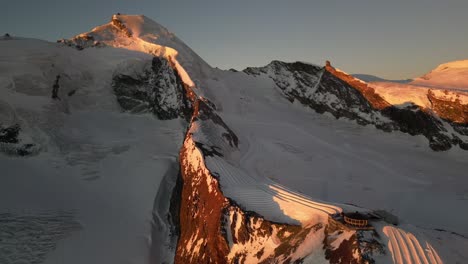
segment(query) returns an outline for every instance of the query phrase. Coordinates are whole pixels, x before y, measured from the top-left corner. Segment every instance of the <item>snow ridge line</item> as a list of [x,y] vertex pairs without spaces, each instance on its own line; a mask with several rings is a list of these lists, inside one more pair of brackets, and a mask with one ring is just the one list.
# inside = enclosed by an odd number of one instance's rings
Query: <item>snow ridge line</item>
[[[274,184],[269,185],[266,181],[259,190],[261,190],[285,201],[300,204],[307,207],[318,210],[328,214],[334,214],[339,213],[343,210],[336,206],[313,201],[311,198],[297,192],[293,191],[288,188],[270,180]],[[187,72],[177,60],[178,52],[170,47],[166,47],[172,51],[170,56],[166,51],[162,55],[168,59],[176,70],[177,73],[184,83],[187,85],[190,92],[197,96],[196,102],[192,102],[195,104],[208,100],[202,96],[198,96],[194,89],[195,86]],[[137,38],[145,44],[150,46],[154,46],[159,49],[163,47],[149,42]],[[324,68],[321,73],[316,85],[317,86],[319,85],[326,68]],[[189,127],[189,129],[192,125],[192,120],[196,114],[194,109]],[[208,167],[204,159],[203,162],[207,169]],[[196,148],[200,151],[203,157],[203,152],[197,147]],[[215,181],[219,182],[216,178],[212,176]],[[243,180],[239,179],[239,184]],[[239,177],[230,177],[234,179]]]
[[[268,179],[264,179],[262,183],[258,184],[256,188],[259,192],[262,192],[269,197],[275,197],[283,201],[303,206],[320,211],[326,214],[335,214],[340,212],[343,210],[336,206],[317,202],[306,196],[297,192],[291,190],[286,187],[274,182],[269,183]],[[197,104],[203,103],[207,100],[204,97],[200,96],[192,89],[195,85],[188,85],[188,83],[192,83],[190,77],[182,66],[178,62],[176,58],[177,52],[167,58],[173,63],[176,68],[179,75],[188,86],[188,92],[192,93],[195,95],[194,109],[188,129],[189,132],[193,125],[193,121],[197,114]],[[238,184],[246,183],[247,184],[253,181],[257,181],[250,175],[246,173],[247,179],[242,179],[242,177],[236,177],[236,175],[227,176]],[[229,170],[222,165],[223,162],[215,161],[218,159],[214,158],[213,161],[222,172],[224,174],[230,175]],[[202,157],[204,157],[203,161],[204,165],[208,170],[213,180],[219,184],[219,180],[211,174],[209,167],[206,163],[205,158],[202,151],[196,146],[197,150],[201,153]],[[181,74],[186,76],[182,78]],[[267,220],[264,216],[261,217]],[[223,193],[222,195],[226,197]],[[220,189],[222,193],[221,187]]]

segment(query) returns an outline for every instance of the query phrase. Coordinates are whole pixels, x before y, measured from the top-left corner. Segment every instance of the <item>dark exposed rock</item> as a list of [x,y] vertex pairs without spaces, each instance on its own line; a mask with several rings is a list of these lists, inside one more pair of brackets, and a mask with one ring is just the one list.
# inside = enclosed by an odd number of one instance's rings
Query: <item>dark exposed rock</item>
[[195,108],[196,113],[193,117],[193,121],[201,120],[204,121],[208,120],[212,122],[216,125],[216,130],[220,131],[219,135],[226,140],[231,147],[238,147],[238,138],[232,130],[228,127],[211,106],[211,102],[205,99],[206,100],[200,100],[196,103]]
[[456,133],[463,135],[468,135],[468,105],[461,104],[459,100],[451,101],[442,100],[429,93],[428,97],[437,116],[431,111],[412,104],[397,106],[392,105],[386,101],[370,87],[365,83],[351,76],[332,67],[329,61],[322,67],[301,62],[289,63],[274,61],[268,65],[260,68],[248,68],[243,71],[251,75],[266,75],[272,79],[288,100],[292,102],[296,100],[320,113],[328,112],[337,118],[344,117],[353,120],[362,125],[373,125],[377,128],[387,132],[398,130],[413,135],[424,135],[429,141],[429,146],[436,151],[442,151],[450,149],[454,145],[459,145],[462,149],[466,149],[468,144],[455,135],[449,133],[445,127],[444,121],[452,126]]
[[18,143],[18,137],[20,129],[20,126],[17,124],[11,126],[5,127],[0,124],[0,143]]
[[466,124],[461,124],[453,123],[451,124],[455,131],[462,135],[468,136],[468,123]]
[[372,106],[360,92],[350,86],[344,81],[323,68],[318,66],[299,62],[289,63],[274,61],[266,67],[260,68],[248,68],[244,71],[249,74],[268,74],[290,102],[296,100],[320,113],[328,112],[337,118],[344,117],[354,120],[363,125],[373,123],[381,116],[373,110]]
[[22,156],[27,156],[32,154],[35,153],[35,148],[34,150],[35,145],[30,143],[29,144],[25,144],[18,147],[16,150],[17,155]]
[[460,147],[461,148],[465,150],[468,150],[468,142],[460,142],[458,143]]
[[223,154],[219,152],[219,147],[215,146],[210,146],[210,147],[198,142],[194,143],[196,144],[197,148],[199,148],[201,152],[202,152],[204,156],[218,156],[222,157],[223,155]]
[[0,151],[1,151],[9,155],[20,156],[28,156],[38,152],[39,151],[36,145],[31,143],[25,143],[20,141],[19,138],[21,127],[17,124],[9,126],[5,126],[0,123]]
[[184,84],[176,71],[172,68],[170,64],[166,59],[158,57],[154,57],[150,67],[138,77],[121,74],[118,74],[113,77],[112,85],[118,101],[120,105],[124,110],[138,113],[143,112],[152,112],[161,119],[172,119],[180,117],[188,119],[191,111],[191,104],[185,94]]
[[59,90],[60,86],[59,84],[60,76],[61,75],[57,75],[53,85],[52,94],[52,99],[60,99],[58,95]]
[[384,247],[379,235],[375,230],[369,231],[368,230],[364,231],[361,230],[356,233],[357,238],[361,252],[361,254],[364,263],[372,264],[376,263],[374,259],[377,256],[385,255],[387,253]]
[[435,117],[425,112],[419,107],[413,104],[410,105],[403,108],[392,106],[388,107],[382,110],[383,114],[393,120],[397,125],[397,129],[403,132],[408,133],[411,135],[416,135],[423,134],[429,141],[429,146],[436,151],[441,151],[450,149],[452,145],[451,138],[445,134],[446,130],[441,122]]
[[106,46],[106,45],[99,41],[95,40],[94,36],[86,34],[82,34],[74,37],[71,39],[63,39],[57,40],[57,42],[76,49],[79,50],[83,50],[84,48],[95,47],[102,47]]
[[0,40],[11,40],[12,38],[10,34],[9,33],[5,33],[1,38],[0,36]]

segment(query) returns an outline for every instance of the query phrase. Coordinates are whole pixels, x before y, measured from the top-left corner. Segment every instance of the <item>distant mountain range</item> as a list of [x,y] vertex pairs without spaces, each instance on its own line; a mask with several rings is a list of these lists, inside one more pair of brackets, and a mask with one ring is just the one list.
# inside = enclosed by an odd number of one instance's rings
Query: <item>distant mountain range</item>
[[408,83],[412,81],[412,79],[398,80],[389,80],[378,77],[373,75],[365,74],[351,74],[356,78],[357,78],[366,82],[387,82],[404,83]]

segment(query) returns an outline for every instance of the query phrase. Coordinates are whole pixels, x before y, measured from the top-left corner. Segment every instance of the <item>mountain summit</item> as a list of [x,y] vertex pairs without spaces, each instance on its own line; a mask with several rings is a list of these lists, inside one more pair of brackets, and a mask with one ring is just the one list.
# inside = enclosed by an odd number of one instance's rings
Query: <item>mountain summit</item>
[[445,63],[440,65],[430,72],[421,77],[415,79],[412,84],[432,87],[439,88],[458,89],[468,91],[468,60],[461,60]]
[[0,39],[0,166],[2,174],[0,208],[8,213],[0,213],[0,263],[7,263],[228,263],[461,263],[467,258],[468,236],[466,201],[468,197],[466,171],[468,167],[466,104],[458,95],[426,90],[427,105],[412,102],[407,90],[399,90],[399,104],[371,85],[335,68],[328,62],[323,66],[299,62],[274,61],[263,67],[250,67],[240,72],[226,71],[211,67],[168,30],[146,17],[116,14],[107,24],[58,43],[12,37]]
[[129,49],[167,58],[174,63],[176,68],[180,71],[185,83],[190,86],[194,86],[193,82],[185,71],[197,76],[211,67],[202,59],[177,37],[163,26],[143,15],[128,15],[114,14],[109,23],[99,26],[88,32],[80,34],[70,39],[63,39],[58,41],[74,47],[80,49],[91,47],[111,46],[112,47]]

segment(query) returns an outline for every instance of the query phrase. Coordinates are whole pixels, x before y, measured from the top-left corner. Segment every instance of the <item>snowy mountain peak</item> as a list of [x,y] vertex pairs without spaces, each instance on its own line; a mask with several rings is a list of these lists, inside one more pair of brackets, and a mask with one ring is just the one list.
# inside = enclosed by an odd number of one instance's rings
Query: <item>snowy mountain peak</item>
[[451,69],[464,68],[468,68],[468,60],[457,60],[459,61],[454,61],[441,64],[433,71],[438,71],[445,70],[451,68]]
[[434,69],[428,73],[416,79],[410,84],[441,88],[452,89],[468,90],[468,60],[460,60],[441,64]]
[[[0,221],[7,224],[6,257],[0,252],[0,264],[20,256],[25,263],[51,263],[104,263],[126,262],[179,263],[401,263],[405,260],[418,263],[460,263],[467,258],[466,215],[462,202],[466,197],[466,152],[430,153],[421,143],[428,141],[432,150],[447,150],[456,145],[468,150],[468,107],[457,97],[454,104],[449,95],[427,90],[428,109],[406,101],[397,105],[387,100],[366,83],[332,66],[328,60],[324,66],[300,62],[273,61],[265,67],[247,68],[242,73],[213,69],[171,32],[145,16],[115,14],[109,22],[61,43],[69,46],[33,40],[0,41],[0,151],[10,156],[0,159],[0,171],[8,173],[0,186],[7,214],[0,214]],[[49,208],[61,212],[65,209],[70,218],[81,226],[49,220]],[[46,217],[23,215],[23,208],[44,211]],[[72,230],[80,234],[64,238]]]
[[[133,37],[156,41],[157,40],[167,43],[175,38],[175,35],[168,30],[163,26],[156,22],[143,15],[128,15],[114,14],[110,22],[103,26],[112,26],[118,28],[123,27],[129,31]],[[91,31],[99,31],[100,27],[94,29]]]
[[127,49],[141,52],[168,59],[181,76],[185,84],[191,87],[196,86],[189,76],[198,78],[199,76],[204,75],[204,71],[209,71],[210,66],[177,37],[163,26],[143,15],[128,15],[114,14],[109,23],[96,27],[88,32],[80,34],[70,39],[64,39],[57,41],[81,50],[87,48],[108,46]]
[[171,48],[175,50],[189,49],[175,35],[156,22],[142,15],[128,15],[114,14],[109,23],[96,27],[89,32],[83,33],[76,36],[69,40],[60,40],[68,44],[74,44],[79,49],[96,46],[103,46],[126,47],[130,49],[135,49],[147,53],[162,53],[149,44],[156,44],[163,47]]

